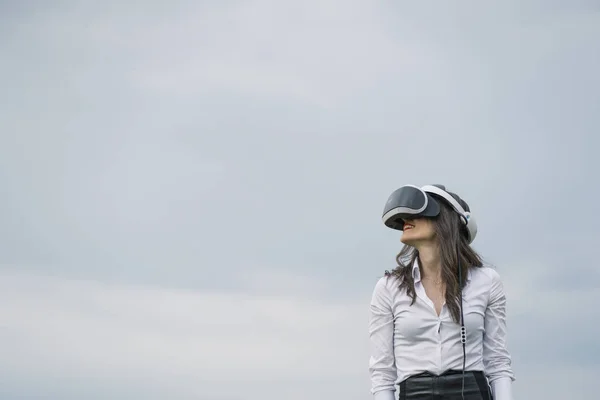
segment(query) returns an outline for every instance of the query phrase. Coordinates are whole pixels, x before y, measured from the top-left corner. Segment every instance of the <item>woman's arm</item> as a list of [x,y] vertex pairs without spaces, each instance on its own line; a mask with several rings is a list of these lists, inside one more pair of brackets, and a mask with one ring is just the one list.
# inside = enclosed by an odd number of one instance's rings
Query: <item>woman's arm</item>
[[515,379],[511,364],[511,357],[506,344],[507,335],[506,322],[506,296],[504,291],[502,282],[499,275],[495,270],[489,269],[491,276],[491,284],[489,300],[485,315],[484,335],[483,346],[483,357],[485,372],[491,385],[495,400],[512,400],[512,383]]
[[394,321],[392,309],[392,297],[389,289],[387,285],[387,278],[383,277],[377,283],[373,292],[372,299],[370,305],[370,316],[369,329],[371,349],[371,353],[369,365],[369,370],[371,378],[371,392],[374,396],[374,400],[394,400],[395,386],[395,381],[397,377],[397,373],[395,364],[394,345]]

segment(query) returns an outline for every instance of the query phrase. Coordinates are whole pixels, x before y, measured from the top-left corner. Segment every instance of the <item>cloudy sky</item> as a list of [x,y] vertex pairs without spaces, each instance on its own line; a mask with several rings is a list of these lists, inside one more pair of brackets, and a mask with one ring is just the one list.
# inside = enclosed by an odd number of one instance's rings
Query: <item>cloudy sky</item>
[[600,7],[593,1],[503,1],[489,7],[477,2],[444,3],[317,0],[286,2],[271,0],[50,2],[5,0],[0,2],[0,391],[1,399],[96,400],[165,399],[234,400],[369,400],[367,321],[371,290],[385,269],[393,268],[400,235],[383,227],[379,218],[388,194],[402,184],[443,183],[468,201],[480,225],[475,247],[502,275],[509,298],[509,344],[516,374],[515,393],[518,399],[595,399],[599,369],[600,271],[596,250],[600,243],[598,203],[600,103]]

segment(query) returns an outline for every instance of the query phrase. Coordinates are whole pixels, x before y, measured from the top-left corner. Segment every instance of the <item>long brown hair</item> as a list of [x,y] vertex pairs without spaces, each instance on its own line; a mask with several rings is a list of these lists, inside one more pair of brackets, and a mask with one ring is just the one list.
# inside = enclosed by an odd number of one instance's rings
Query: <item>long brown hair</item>
[[[440,204],[440,212],[438,216],[431,218],[438,243],[442,267],[441,276],[446,287],[445,300],[454,321],[460,323],[460,297],[462,289],[466,283],[469,269],[483,266],[481,256],[468,244],[466,227],[462,223],[458,214],[441,197],[433,195]],[[411,306],[415,302],[416,298],[412,268],[414,262],[419,258],[418,249],[405,244],[395,259],[398,265],[393,271],[385,271],[385,275],[397,277],[400,282],[400,289],[406,289],[407,294],[412,298]],[[468,211],[468,205],[455,194],[450,194]],[[462,281],[459,285],[458,262],[457,254],[462,268]]]

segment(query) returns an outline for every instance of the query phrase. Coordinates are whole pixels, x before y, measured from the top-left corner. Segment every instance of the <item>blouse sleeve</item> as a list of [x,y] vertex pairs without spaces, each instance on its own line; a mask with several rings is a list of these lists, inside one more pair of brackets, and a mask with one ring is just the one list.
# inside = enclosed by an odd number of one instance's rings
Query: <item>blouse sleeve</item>
[[370,307],[369,333],[370,337],[370,356],[369,369],[371,381],[371,390],[374,400],[394,400],[395,386],[395,381],[397,377],[397,373],[395,364],[394,345],[394,319],[392,309],[392,297],[389,289],[387,285],[387,277],[383,277],[377,283],[373,292]]
[[485,317],[483,348],[483,357],[485,372],[491,385],[495,400],[512,400],[512,383],[515,379],[511,364],[511,357],[507,347],[506,301],[506,297],[501,279],[498,273],[494,270],[491,270],[491,284],[489,302],[486,310]]

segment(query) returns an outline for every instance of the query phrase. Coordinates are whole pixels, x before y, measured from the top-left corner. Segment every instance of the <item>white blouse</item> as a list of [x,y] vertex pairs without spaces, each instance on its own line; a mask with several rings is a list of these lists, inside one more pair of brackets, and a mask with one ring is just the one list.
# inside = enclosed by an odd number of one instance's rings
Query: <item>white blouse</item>
[[[374,400],[394,400],[395,386],[411,375],[427,371],[438,375],[449,369],[463,370],[463,355],[459,324],[455,323],[445,302],[439,317],[421,282],[420,270],[416,261],[412,270],[417,298],[413,305],[405,290],[398,290],[399,282],[395,277],[381,277],[375,285],[370,306],[370,320],[369,327],[371,347],[369,366]],[[515,379],[511,366],[511,358],[506,345],[506,299],[499,273],[490,267],[472,268],[468,276],[468,282],[463,290],[463,305],[464,321],[467,335],[466,346],[466,371],[485,371],[496,400],[512,400],[512,383]]]

